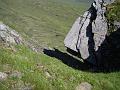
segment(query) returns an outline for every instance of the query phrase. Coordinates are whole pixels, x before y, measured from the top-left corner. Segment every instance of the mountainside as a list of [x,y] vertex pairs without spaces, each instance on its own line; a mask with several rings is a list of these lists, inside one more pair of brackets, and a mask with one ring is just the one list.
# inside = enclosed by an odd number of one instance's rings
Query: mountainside
[[[86,5],[86,0],[81,2],[78,2],[74,0],[69,0],[71,1],[66,0],[62,1],[63,0],[19,0],[0,0],[0,20],[15,29],[23,35],[29,43],[33,44],[33,42],[36,47],[43,47],[52,46],[50,47],[56,46],[62,48],[63,46],[63,41],[66,34],[69,30],[76,17],[78,17],[83,11],[89,7],[88,2]],[[59,43],[60,42],[62,43]]]
[[[3,23],[1,25],[10,26],[6,29],[15,30],[18,32],[21,37],[20,38],[24,39],[26,43],[35,49],[35,51],[31,50],[26,44],[18,45],[13,45],[7,46],[3,43],[0,43],[0,90],[79,90],[86,88],[94,90],[119,90],[120,86],[120,68],[117,69],[113,67],[109,69],[109,68],[105,69],[101,66],[102,70],[97,70],[89,65],[83,62],[80,58],[74,57],[67,53],[66,52],[63,43],[65,37],[77,17],[81,16],[89,7],[92,1],[93,0],[0,0],[0,19]],[[107,7],[113,7],[113,9],[109,9],[109,14],[107,15],[108,19],[113,18],[116,13],[116,9],[120,6],[118,3],[118,7],[115,3]],[[8,30],[4,33],[0,25],[0,33],[6,34],[7,32],[9,38],[11,35],[15,41],[16,40],[16,36]],[[119,39],[119,36],[117,32],[112,33],[108,37],[116,37]],[[112,46],[113,49],[116,44],[115,50],[119,48],[116,42]],[[118,55],[115,55],[119,57],[119,53],[113,51]],[[112,41],[120,41],[115,39]],[[105,61],[110,62],[109,59]],[[117,11],[119,14],[119,8]],[[115,14],[113,16],[113,10]],[[41,52],[35,52],[36,50]],[[110,57],[116,59],[116,57]],[[113,65],[117,62],[114,62]]]

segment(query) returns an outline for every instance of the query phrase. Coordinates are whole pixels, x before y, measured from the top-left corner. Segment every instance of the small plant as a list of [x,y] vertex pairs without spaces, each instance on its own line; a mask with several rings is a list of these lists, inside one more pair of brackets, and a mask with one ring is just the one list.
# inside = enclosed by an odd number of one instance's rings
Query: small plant
[[112,4],[107,6],[107,12],[106,13],[109,25],[109,33],[113,32],[115,27],[114,26],[114,21],[118,21],[119,23],[120,19],[120,1],[118,0],[117,0]]

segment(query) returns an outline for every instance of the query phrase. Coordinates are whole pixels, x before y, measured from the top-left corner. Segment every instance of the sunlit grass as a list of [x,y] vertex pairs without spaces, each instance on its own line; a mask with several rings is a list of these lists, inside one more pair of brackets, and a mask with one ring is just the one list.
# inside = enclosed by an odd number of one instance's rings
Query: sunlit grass
[[[0,71],[8,73],[10,75],[13,71],[17,71],[22,73],[22,78],[16,78],[8,76],[8,78],[4,81],[0,82],[0,90],[12,90],[17,88],[26,87],[30,87],[34,90],[75,90],[76,86],[77,86],[82,82],[88,82],[93,86],[93,90],[119,90],[120,86],[120,72],[102,73],[95,73],[81,70],[78,70],[68,66],[61,61],[53,57],[50,57],[45,55],[41,53],[36,53],[29,49],[28,47],[24,46],[15,46],[15,51],[10,48],[6,48],[2,46],[0,46]],[[25,40],[34,45],[38,47],[55,47],[62,50],[64,49],[63,41],[65,36],[66,35],[75,19],[87,8],[88,8],[88,5],[84,3],[77,3],[72,0],[68,4],[68,1],[66,0],[65,3],[59,0],[9,0],[0,0],[0,20],[11,27],[19,32]],[[50,74],[50,76],[45,74],[48,73]]]

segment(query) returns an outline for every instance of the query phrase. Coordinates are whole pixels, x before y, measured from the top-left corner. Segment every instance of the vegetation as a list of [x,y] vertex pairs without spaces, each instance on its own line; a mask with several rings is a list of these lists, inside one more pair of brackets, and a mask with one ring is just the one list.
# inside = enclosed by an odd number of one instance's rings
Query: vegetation
[[114,3],[108,6],[108,10],[107,15],[108,19],[114,21],[112,20],[120,21],[120,1],[118,0],[116,0]]
[[[14,90],[18,89],[31,88],[34,90],[75,90],[76,87],[82,82],[88,82],[93,86],[93,90],[119,90],[120,86],[120,73],[119,71],[109,72],[102,71],[98,73],[91,72],[90,68],[87,68],[87,67],[84,63],[80,62],[74,58],[73,61],[69,58],[65,61],[52,57],[50,57],[42,53],[37,53],[29,49],[28,47],[19,45],[15,46],[11,48],[8,48],[3,45],[0,45],[0,72],[4,72],[8,74],[8,78],[4,81],[0,81],[0,90]],[[61,50],[61,54],[64,49],[63,42],[64,38],[71,26],[74,21],[88,6],[88,4],[86,4],[87,0],[83,0],[80,2],[77,0],[76,1],[72,0],[68,1],[69,0],[64,0],[64,2],[61,0],[0,0],[0,20],[4,22],[6,24],[10,26],[19,32],[25,39],[27,41],[31,44],[34,45],[39,48],[48,47],[53,47],[57,48]],[[17,76],[11,75],[11,74],[16,71],[22,74]],[[75,67],[66,62],[71,62],[76,63],[78,66]],[[65,54],[67,57],[67,53],[62,53]],[[77,63],[79,62],[80,64]]]
[[63,48],[63,41],[65,36],[71,27],[72,24],[77,17],[81,15],[81,14],[88,6],[89,5],[84,3],[88,0],[82,0],[83,3],[76,1],[76,2],[73,0],[67,1],[69,0],[64,0],[64,2],[61,0],[19,0],[0,0],[0,20],[4,22],[6,24],[10,26],[19,32],[30,44],[34,44],[37,47],[56,47]]
[[[12,49],[8,48],[7,49],[2,46],[0,49],[0,71],[2,71],[10,74],[9,78],[6,81],[0,82],[0,89],[3,90],[12,90],[16,88],[20,88],[29,87],[33,88],[33,90],[73,90],[82,82],[88,82],[93,85],[93,90],[118,90],[120,85],[119,80],[120,82],[119,74],[120,76],[120,72],[106,73],[90,73],[89,70],[85,71],[74,69],[62,63],[61,61],[54,58],[51,58],[43,54],[38,54],[23,46],[16,46],[16,50],[13,51]],[[10,75],[13,71],[17,71],[22,73],[22,77],[21,78],[14,76],[13,77]],[[50,76],[46,74],[47,73],[51,74],[50,75]]]
[[120,0],[116,0],[113,4],[107,6],[108,9],[106,14],[107,14],[108,21],[110,24],[110,28],[109,32],[113,32],[114,30],[114,24],[113,26],[114,21],[118,21],[119,23],[120,19]]

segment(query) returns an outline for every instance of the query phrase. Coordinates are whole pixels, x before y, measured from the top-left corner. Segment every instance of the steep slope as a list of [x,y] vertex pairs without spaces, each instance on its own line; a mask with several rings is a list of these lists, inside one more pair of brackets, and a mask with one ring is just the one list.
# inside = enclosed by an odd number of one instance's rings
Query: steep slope
[[[45,55],[41,53],[36,53],[24,46],[17,45],[12,48],[8,48],[0,44],[0,72],[4,72],[8,75],[6,79],[2,81],[0,75],[0,90],[55,90],[75,90],[78,85],[82,82],[87,82],[91,84],[93,90],[119,90],[120,86],[120,72],[115,70],[107,72],[106,70],[100,71],[98,72],[100,73],[93,73],[89,66],[84,63],[77,60],[76,58],[72,57],[66,53],[60,51],[56,49],[55,51],[53,50],[47,50],[43,51],[49,54],[54,54],[55,56],[50,57]],[[0,20],[1,20],[12,28],[18,31],[27,41],[32,41],[30,42],[38,45],[36,46],[42,45],[43,47],[46,46],[58,46],[62,48],[63,48],[63,41],[64,37],[68,31],[74,21],[76,17],[78,17],[82,10],[87,8],[86,6],[84,9],[85,3],[84,5],[75,3],[77,4],[74,7],[71,1],[71,3],[63,4],[63,2],[59,3],[51,0],[38,0],[0,0]],[[36,2],[38,3],[33,3]]]
[[[56,51],[61,55],[65,56],[67,60],[61,57],[60,58],[59,60],[54,58],[51,58],[47,56],[42,54],[38,54],[23,46],[16,46],[16,50],[13,51],[12,49],[8,48],[3,48],[3,46],[0,46],[0,72],[3,72],[7,74],[8,75],[6,79],[2,81],[0,81],[0,89],[3,90],[25,90],[23,89],[32,90],[75,90],[76,87],[82,82],[89,82],[92,86],[92,90],[119,90],[120,86],[120,80],[119,78],[120,72],[115,72],[107,73],[103,71],[104,72],[98,73],[94,73],[88,71],[91,71],[89,67],[87,67],[87,65],[68,55],[59,51]],[[0,78],[1,80],[1,76]]]
[[[0,20],[12,27],[21,33],[29,42],[29,43],[36,45],[36,47],[40,47],[51,46],[51,47],[55,46],[63,48],[63,43],[64,37],[71,27],[71,26],[77,16],[78,17],[87,7],[89,5],[84,3],[86,2],[76,2],[73,0],[71,0],[69,3],[68,0],[64,0],[64,2],[59,0],[19,0],[0,0]],[[32,43],[31,42],[32,40]]]

